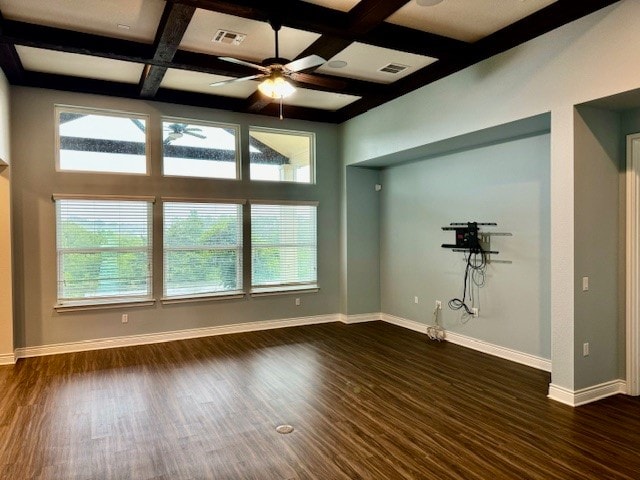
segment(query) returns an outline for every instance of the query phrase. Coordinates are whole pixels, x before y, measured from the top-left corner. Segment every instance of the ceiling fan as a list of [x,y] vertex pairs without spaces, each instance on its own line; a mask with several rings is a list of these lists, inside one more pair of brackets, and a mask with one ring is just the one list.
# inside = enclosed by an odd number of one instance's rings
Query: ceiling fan
[[263,78],[266,78],[258,87],[259,91],[268,97],[280,100],[281,114],[282,119],[282,99],[290,95],[295,91],[295,87],[287,81],[287,78],[297,81],[313,84],[323,85],[327,83],[320,79],[316,79],[312,76],[300,72],[322,65],[327,60],[317,55],[310,55],[300,59],[292,61],[279,57],[279,39],[278,34],[283,24],[278,20],[271,19],[269,23],[274,31],[275,37],[275,57],[265,59],[260,65],[231,57],[219,57],[221,60],[246,66],[259,70],[258,74],[213,83],[209,86],[216,87],[238,82]]
[[197,132],[202,132],[202,128],[191,127],[187,124],[179,123],[168,124],[165,129],[168,133],[166,137],[163,142],[164,145],[169,145],[171,142],[180,138],[184,135],[190,135],[199,138],[204,139],[208,138],[206,136]]

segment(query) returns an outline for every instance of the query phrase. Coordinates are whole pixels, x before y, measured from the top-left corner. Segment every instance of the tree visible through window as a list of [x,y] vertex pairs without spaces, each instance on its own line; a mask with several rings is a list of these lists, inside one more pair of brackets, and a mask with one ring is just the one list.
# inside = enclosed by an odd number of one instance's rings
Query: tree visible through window
[[317,206],[305,204],[251,204],[252,246],[252,286],[253,290],[317,286],[317,241],[316,224]]
[[147,299],[151,297],[151,201],[56,199],[57,224],[58,278],[58,304],[73,303],[95,303],[124,300]]
[[228,292],[242,291],[242,204],[223,203],[163,202],[164,236],[164,297],[194,296]]

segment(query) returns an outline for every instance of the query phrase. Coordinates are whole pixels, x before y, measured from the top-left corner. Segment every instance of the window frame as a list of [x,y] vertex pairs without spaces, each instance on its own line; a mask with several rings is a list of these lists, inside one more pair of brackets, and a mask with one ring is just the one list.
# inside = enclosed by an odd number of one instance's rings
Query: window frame
[[[162,197],[162,266],[162,295],[161,302],[165,304],[222,299],[236,299],[243,298],[245,294],[244,254],[245,250],[244,233],[244,210],[243,206],[247,203],[245,199],[222,199],[200,198],[166,197]],[[240,234],[238,238],[240,242],[235,248],[237,255],[236,276],[237,280],[240,285],[239,289],[212,292],[198,293],[192,293],[181,295],[167,295],[167,289],[166,270],[168,263],[166,259],[165,228],[166,224],[165,203],[208,204],[216,204],[235,205],[239,207],[239,222]],[[203,247],[202,250],[211,249]]]
[[[163,177],[170,178],[183,178],[203,180],[242,181],[242,157],[241,150],[242,146],[241,137],[241,130],[240,125],[231,123],[210,121],[176,116],[161,116],[160,121],[161,143],[161,173]],[[175,122],[186,123],[190,125],[199,125],[224,129],[229,128],[235,130],[235,178],[213,177],[209,177],[186,175],[165,174],[164,155],[164,144],[163,135],[164,129],[163,124],[166,122]]]
[[[125,306],[143,306],[155,304],[153,286],[154,281],[153,258],[154,243],[153,238],[153,226],[155,197],[151,196],[92,195],[54,194],[52,198],[55,210],[56,244],[56,302],[54,309],[60,312],[99,308],[115,308]],[[145,249],[139,248],[140,251],[147,251],[147,263],[148,293],[144,295],[87,297],[88,298],[61,299],[60,284],[63,280],[63,272],[61,268],[61,255],[74,249],[61,250],[58,242],[58,238],[60,226],[59,221],[59,201],[94,201],[147,202],[147,225],[146,225],[148,244]],[[103,246],[94,250],[96,251],[104,250]],[[115,247],[113,251],[119,251]],[[88,248],[83,250],[92,250]]]
[[[249,178],[251,182],[265,182],[274,184],[279,183],[299,185],[317,185],[316,172],[316,136],[315,132],[297,130],[274,128],[250,125],[248,128],[248,156],[247,161]],[[302,182],[291,180],[273,180],[255,179],[251,178],[251,137],[251,131],[256,131],[260,132],[287,135],[304,136],[309,138],[309,182]]]
[[[70,173],[106,175],[114,175],[151,176],[152,171],[151,152],[151,137],[150,132],[152,129],[150,115],[146,114],[117,110],[88,107],[82,107],[59,104],[54,104],[55,146],[55,171],[66,174]],[[60,113],[74,113],[90,115],[96,115],[143,120],[145,121],[145,173],[127,172],[114,172],[95,170],[74,170],[62,169],[60,163],[61,136],[60,133]]]
[[274,285],[262,286],[254,284],[255,275],[254,274],[254,263],[253,259],[254,255],[253,230],[253,210],[250,208],[249,217],[251,224],[251,247],[250,251],[251,267],[251,280],[250,291],[252,297],[262,296],[266,296],[299,292],[304,293],[319,292],[318,247],[318,220],[319,202],[302,200],[298,201],[282,200],[250,200],[250,207],[254,205],[287,206],[308,206],[315,207],[315,282],[298,282]]

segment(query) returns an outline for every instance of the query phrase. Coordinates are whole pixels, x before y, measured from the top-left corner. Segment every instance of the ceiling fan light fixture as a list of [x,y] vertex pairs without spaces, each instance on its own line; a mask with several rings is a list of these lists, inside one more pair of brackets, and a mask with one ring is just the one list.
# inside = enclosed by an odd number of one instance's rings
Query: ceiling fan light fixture
[[258,87],[259,91],[263,94],[271,98],[276,99],[286,98],[295,92],[295,87],[288,82],[282,75],[274,74],[263,81]]

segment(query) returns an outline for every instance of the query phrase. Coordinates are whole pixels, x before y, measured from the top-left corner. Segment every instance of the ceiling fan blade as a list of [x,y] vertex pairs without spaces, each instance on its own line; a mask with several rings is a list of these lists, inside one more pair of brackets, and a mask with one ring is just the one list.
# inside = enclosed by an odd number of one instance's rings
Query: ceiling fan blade
[[268,68],[261,65],[256,64],[246,61],[238,59],[231,57],[219,57],[219,59],[225,61],[242,65],[257,69],[263,72],[269,72]]
[[284,68],[292,72],[297,72],[319,66],[325,63],[326,61],[325,59],[317,55],[309,55],[309,56],[296,60],[284,65]]
[[294,72],[289,75],[291,79],[297,82],[306,84],[319,86],[334,90],[341,90],[345,88],[347,84],[345,81],[340,80],[331,78],[321,77],[320,76],[311,74]]
[[261,78],[267,75],[263,74],[257,74],[250,76],[237,78],[216,82],[210,84],[211,87],[217,87],[225,85],[232,83]]

